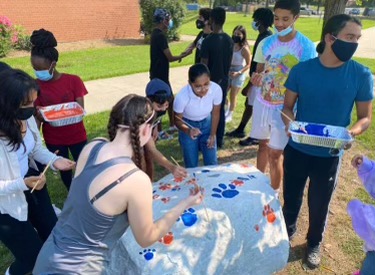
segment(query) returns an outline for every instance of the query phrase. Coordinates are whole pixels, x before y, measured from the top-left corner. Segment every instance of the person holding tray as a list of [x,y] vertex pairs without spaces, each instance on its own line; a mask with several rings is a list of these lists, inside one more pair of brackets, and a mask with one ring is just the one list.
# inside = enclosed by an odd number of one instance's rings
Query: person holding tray
[[90,143],[84,148],[78,161],[74,179],[62,212],[56,225],[41,251],[34,267],[33,274],[106,274],[105,269],[108,262],[111,250],[127,229],[130,226],[138,244],[143,247],[149,247],[167,234],[185,209],[201,203],[204,198],[200,188],[196,186],[180,202],[157,221],[153,221],[153,208],[152,185],[148,176],[141,170],[142,148],[151,138],[155,115],[151,102],[147,98],[131,94],[121,99],[112,109],[108,124],[109,141],[104,139],[97,139]]
[[44,242],[47,238],[55,225],[57,218],[51,203],[46,184],[46,177],[38,169],[35,160],[54,170],[68,170],[74,168],[75,162],[57,156],[43,147],[40,135],[33,114],[35,109],[33,103],[37,96],[38,87],[35,80],[20,70],[14,70],[4,66],[0,73],[0,205],[0,241],[10,250],[14,257],[14,261],[5,274],[31,274],[37,256]]
[[[371,124],[373,89],[373,76],[368,68],[351,59],[358,45],[358,41],[361,36],[362,25],[358,19],[345,14],[340,14],[331,17],[326,23],[323,30],[322,40],[317,47],[319,57],[300,63],[293,67],[285,84],[287,91],[285,96],[283,112],[287,117],[282,117],[287,130],[289,127],[290,119],[294,120],[294,108],[296,104],[296,120],[301,122],[346,127],[350,125],[353,106],[356,105],[357,118],[348,131],[354,137],[363,133]],[[309,208],[309,229],[307,235],[307,244],[306,263],[311,268],[317,268],[320,263],[320,247],[325,229],[330,202],[336,186],[341,159],[340,154],[336,155],[334,151],[327,148],[298,143],[290,139],[284,151],[284,202],[283,211],[289,237],[292,238],[296,231],[297,219],[301,206],[307,178],[309,178],[308,200]]]
[[[35,103],[36,108],[72,102],[76,102],[84,109],[84,96],[88,93],[83,82],[78,76],[59,72],[56,70],[59,54],[55,47],[57,46],[57,41],[52,33],[43,29],[33,31],[30,40],[32,45],[31,54],[31,63],[34,69],[38,84],[40,88],[40,93]],[[46,121],[38,110],[36,116],[38,122],[42,127],[42,131],[45,142],[48,149],[53,152],[59,150],[59,155],[68,158],[70,153],[76,162],[80,153],[87,142],[86,130],[82,121],[69,125],[64,125],[59,127],[55,127]],[[72,171],[65,171],[60,172],[61,178],[68,191],[72,180]]]

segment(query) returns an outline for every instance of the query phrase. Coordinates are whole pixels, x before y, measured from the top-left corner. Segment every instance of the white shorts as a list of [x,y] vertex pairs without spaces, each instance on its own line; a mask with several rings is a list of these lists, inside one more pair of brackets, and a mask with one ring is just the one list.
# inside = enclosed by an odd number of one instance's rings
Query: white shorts
[[280,111],[278,111],[282,109],[282,106],[272,107],[266,105],[260,101],[259,96],[257,96],[254,102],[253,111],[252,124],[250,136],[257,139],[262,140],[269,140],[268,146],[272,149],[279,150],[283,150],[287,144],[289,139],[285,131],[285,125],[282,120]]
[[249,90],[247,95],[248,99],[248,105],[253,106],[254,104],[255,98],[256,98],[259,93],[260,95],[261,87],[255,86],[251,86]]

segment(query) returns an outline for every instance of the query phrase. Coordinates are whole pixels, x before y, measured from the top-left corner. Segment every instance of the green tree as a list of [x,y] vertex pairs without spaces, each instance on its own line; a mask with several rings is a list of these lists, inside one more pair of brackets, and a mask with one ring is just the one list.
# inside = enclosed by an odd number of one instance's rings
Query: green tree
[[166,9],[171,13],[173,22],[174,22],[174,27],[168,31],[168,38],[171,40],[179,40],[179,36],[177,30],[181,26],[183,19],[185,16],[185,7],[186,5],[184,1],[180,0],[140,0],[140,4],[142,17],[142,30],[144,31],[146,38],[150,34],[155,26],[153,22],[153,17],[154,11],[158,8],[162,8]]

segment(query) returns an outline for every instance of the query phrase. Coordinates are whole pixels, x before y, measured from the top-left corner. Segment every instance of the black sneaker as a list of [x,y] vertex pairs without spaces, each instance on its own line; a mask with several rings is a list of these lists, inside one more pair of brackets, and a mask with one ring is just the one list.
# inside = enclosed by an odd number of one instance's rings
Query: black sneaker
[[239,141],[239,143],[242,147],[243,146],[258,145],[259,144],[259,140],[249,137],[247,138]]
[[226,136],[230,137],[239,138],[244,138],[246,135],[244,131],[238,131],[238,129],[236,129],[234,130],[226,133]]
[[306,257],[306,264],[310,269],[314,269],[319,267],[321,261],[320,252],[320,245],[317,245],[312,247],[308,245],[307,244]]

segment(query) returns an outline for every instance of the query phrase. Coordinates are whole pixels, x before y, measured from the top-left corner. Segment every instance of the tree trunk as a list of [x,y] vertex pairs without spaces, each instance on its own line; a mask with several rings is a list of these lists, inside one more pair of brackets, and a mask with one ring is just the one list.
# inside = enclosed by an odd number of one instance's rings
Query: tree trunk
[[348,0],[326,0],[325,3],[325,9],[324,14],[322,30],[324,28],[325,24],[330,17],[337,14],[341,14],[345,13],[345,7]]

